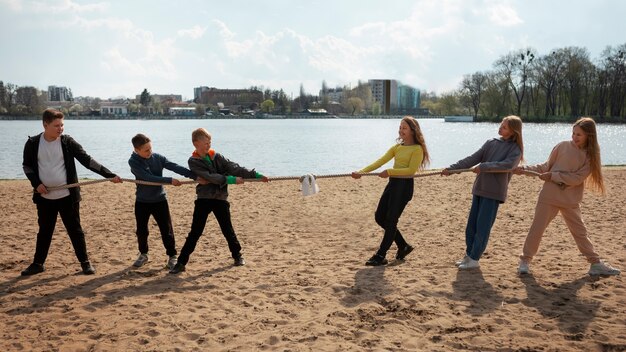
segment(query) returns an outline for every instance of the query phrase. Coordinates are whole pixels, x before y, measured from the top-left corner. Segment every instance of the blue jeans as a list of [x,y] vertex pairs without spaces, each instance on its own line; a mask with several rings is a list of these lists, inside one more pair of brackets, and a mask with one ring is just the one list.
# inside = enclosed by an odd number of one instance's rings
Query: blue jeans
[[469,215],[466,228],[466,254],[472,259],[478,261],[481,257],[487,246],[491,229],[495,221],[500,201],[474,195],[472,200],[472,204]]

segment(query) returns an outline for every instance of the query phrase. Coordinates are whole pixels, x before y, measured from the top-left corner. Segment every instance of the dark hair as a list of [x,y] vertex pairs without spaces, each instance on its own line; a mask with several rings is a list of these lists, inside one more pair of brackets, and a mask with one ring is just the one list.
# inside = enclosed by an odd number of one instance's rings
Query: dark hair
[[139,148],[147,143],[151,142],[150,138],[149,137],[145,135],[140,133],[140,134],[135,135],[131,140],[134,148]]
[[49,108],[43,111],[42,120],[45,123],[50,123],[54,121],[56,119],[62,119],[64,118],[64,114],[56,109]]

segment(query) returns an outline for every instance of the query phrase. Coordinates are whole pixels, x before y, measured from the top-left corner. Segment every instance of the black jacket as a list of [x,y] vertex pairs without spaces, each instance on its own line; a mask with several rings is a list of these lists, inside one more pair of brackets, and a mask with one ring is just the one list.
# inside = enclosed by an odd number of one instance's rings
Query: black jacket
[[[80,144],[68,135],[60,135],[63,155],[67,177],[67,185],[78,182],[75,160],[76,159],[84,166],[90,170],[106,178],[111,178],[117,176],[100,164],[87,154]],[[25,145],[23,155],[23,169],[33,188],[36,189],[42,183],[39,177],[38,162],[38,149],[43,133],[33,137],[29,137]],[[78,202],[81,200],[79,187],[74,187],[69,189],[71,198],[73,202]],[[35,191],[33,197],[35,203],[42,199],[41,194]]]

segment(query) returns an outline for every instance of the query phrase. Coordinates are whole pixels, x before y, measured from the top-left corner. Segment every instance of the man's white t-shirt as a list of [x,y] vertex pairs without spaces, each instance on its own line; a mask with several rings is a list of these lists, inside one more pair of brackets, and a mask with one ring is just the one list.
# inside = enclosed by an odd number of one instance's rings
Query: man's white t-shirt
[[[67,175],[62,150],[61,141],[60,137],[51,142],[46,141],[43,135],[41,135],[38,151],[38,164],[39,178],[46,187],[54,187],[68,184],[67,183]],[[51,191],[46,194],[42,194],[42,197],[52,200],[59,199],[70,195],[70,193],[68,189]]]

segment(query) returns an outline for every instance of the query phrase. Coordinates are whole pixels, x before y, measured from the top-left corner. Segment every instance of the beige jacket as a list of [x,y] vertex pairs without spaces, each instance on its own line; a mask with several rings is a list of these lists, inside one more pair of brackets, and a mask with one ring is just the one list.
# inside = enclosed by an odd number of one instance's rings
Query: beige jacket
[[[539,195],[538,202],[549,204],[562,207],[573,208],[578,207],[583,197],[585,179],[590,175],[591,171],[589,160],[585,149],[580,149],[571,141],[563,141],[556,145],[553,149],[547,161],[541,164],[529,166],[524,166],[523,169],[542,173],[551,172],[551,181],[545,182]],[[560,183],[564,187],[559,187]]]

